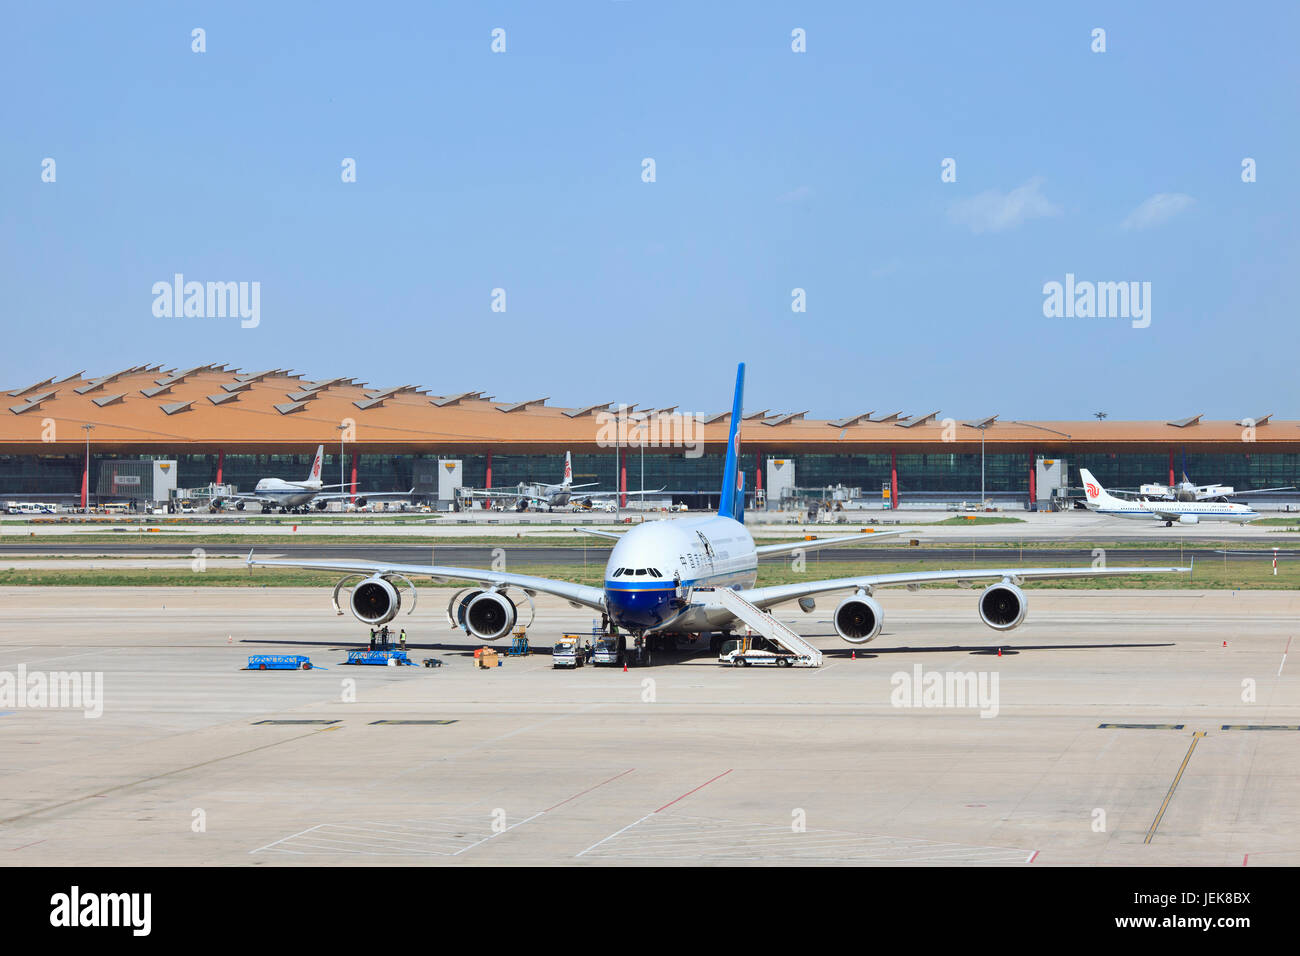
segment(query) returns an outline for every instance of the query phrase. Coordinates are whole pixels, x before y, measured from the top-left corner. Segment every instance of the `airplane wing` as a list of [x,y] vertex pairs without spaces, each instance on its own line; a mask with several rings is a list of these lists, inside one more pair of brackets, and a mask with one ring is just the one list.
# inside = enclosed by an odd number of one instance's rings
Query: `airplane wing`
[[319,493],[314,496],[313,502],[357,498],[366,500],[410,498],[414,497],[414,488],[406,492],[395,491],[391,492],[368,492],[364,491]]
[[810,551],[828,547],[851,543],[866,543],[878,538],[901,535],[909,532],[908,529],[874,532],[867,532],[829,538],[817,538],[809,540],[801,540],[757,546],[756,550],[759,557],[791,553],[799,551]]
[[512,491],[502,490],[476,489],[467,489],[461,488],[458,496],[462,498],[481,498],[500,499],[511,498],[516,499],[527,498],[531,499],[539,496],[521,493],[517,489]]
[[254,494],[232,494],[216,496],[213,500],[222,504],[233,502],[265,502],[273,500],[270,496],[265,496]]
[[590,498],[599,498],[623,495],[630,497],[663,493],[666,489],[662,487],[658,489],[635,490],[623,491],[609,491],[587,492],[573,496],[581,499]]
[[859,576],[748,589],[742,593],[748,601],[763,610],[793,600],[836,591],[963,581],[995,581],[1007,579],[1017,584],[1033,579],[1037,580],[1189,572],[1190,567],[1074,567],[1070,568],[1025,568],[918,571]]
[[1162,520],[1178,522],[1182,515],[1178,513],[1171,513],[1160,508],[1156,502],[1148,501],[1142,502],[1152,514]]
[[[1250,495],[1273,492],[1296,490],[1295,485],[1275,488],[1253,489],[1219,495],[1209,494],[1208,497],[1216,497],[1235,498]],[[1201,490],[1198,489],[1198,496]]]
[[624,533],[619,533],[593,529],[589,528],[574,528],[573,531],[594,536],[616,540],[622,537]]
[[604,611],[604,591],[600,588],[520,574],[447,566],[388,563],[360,560],[330,561],[307,561],[255,559],[251,550],[245,564],[250,567],[289,567],[302,569],[331,571],[346,574],[396,574],[411,577],[428,577],[436,582],[469,581],[484,585],[515,586],[532,595],[538,593],[554,595],[566,600],[572,605]]

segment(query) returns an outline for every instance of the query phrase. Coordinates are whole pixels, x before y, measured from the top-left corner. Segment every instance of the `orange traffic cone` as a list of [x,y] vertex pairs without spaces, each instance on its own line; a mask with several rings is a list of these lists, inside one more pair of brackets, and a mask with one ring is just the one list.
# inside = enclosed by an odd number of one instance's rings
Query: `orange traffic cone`
[[856,652],[855,650],[851,652],[851,658],[852,660],[856,660]]
[[1000,658],[1002,656],[1002,652],[1000,647],[999,646],[997,656]]
[[628,669],[626,661],[625,662],[624,661],[623,672],[627,673]]

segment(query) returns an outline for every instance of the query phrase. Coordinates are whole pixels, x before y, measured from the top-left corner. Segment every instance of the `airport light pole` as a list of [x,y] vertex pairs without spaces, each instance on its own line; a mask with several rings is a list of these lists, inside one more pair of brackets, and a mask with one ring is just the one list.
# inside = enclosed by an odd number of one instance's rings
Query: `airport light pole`
[[968,427],[978,428],[981,434],[981,487],[980,510],[984,510],[986,493],[985,464],[986,460],[985,455],[985,431],[989,423],[987,419],[978,423],[967,422],[962,423]]
[[648,420],[642,422],[641,427],[642,435],[640,443],[640,495],[641,509],[643,516],[645,511],[645,503],[644,494],[645,490],[644,471],[644,467],[645,461],[644,457],[646,433],[648,426]]
[[89,513],[89,499],[90,495],[89,466],[90,433],[94,430],[96,426],[88,423],[81,426],[85,434],[85,458],[84,481],[83,513]]

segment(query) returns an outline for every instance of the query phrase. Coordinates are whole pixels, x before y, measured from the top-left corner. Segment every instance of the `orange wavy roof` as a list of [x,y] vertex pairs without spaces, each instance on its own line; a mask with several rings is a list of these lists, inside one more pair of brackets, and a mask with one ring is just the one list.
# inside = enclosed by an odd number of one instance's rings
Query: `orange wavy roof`
[[[349,378],[311,380],[282,368],[249,373],[220,364],[180,370],[151,364],[102,375],[77,374],[61,379],[50,378],[6,391],[7,409],[0,412],[0,454],[63,454],[86,441],[82,425],[92,424],[91,440],[95,448],[125,453],[168,452],[293,453],[340,441],[340,425],[350,419],[356,433],[347,446],[367,453],[409,453],[483,450],[485,446],[518,453],[589,451],[610,447],[600,439],[606,404],[574,410],[542,404],[547,400],[505,401],[476,392],[441,397],[415,385],[380,388]],[[1000,450],[1089,446],[1115,451],[1165,450],[1170,447],[1225,452],[1225,446],[1281,452],[1300,451],[1300,422],[1271,420],[1256,429],[1253,444],[1242,440],[1247,431],[1239,422],[1196,420],[1181,427],[1162,421],[993,421],[984,432],[988,448]],[[934,414],[876,422],[856,416],[834,421],[807,419],[800,413],[771,413],[745,419],[742,438],[750,451],[759,446],[768,452],[846,453],[892,449],[905,453],[978,449],[980,431]],[[706,446],[725,445],[729,415],[708,415],[701,431]]]

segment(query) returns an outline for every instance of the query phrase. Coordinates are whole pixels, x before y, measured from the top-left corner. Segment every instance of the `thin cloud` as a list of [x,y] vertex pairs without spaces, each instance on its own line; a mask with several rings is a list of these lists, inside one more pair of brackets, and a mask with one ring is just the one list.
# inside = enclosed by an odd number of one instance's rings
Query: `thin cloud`
[[1192,206],[1195,202],[1194,198],[1186,194],[1178,193],[1159,193],[1150,197],[1143,202],[1126,217],[1120,227],[1125,230],[1141,230],[1161,225]]
[[969,227],[973,233],[998,232],[1016,227],[1032,219],[1059,215],[1062,209],[1048,200],[1041,190],[1043,177],[1036,177],[1006,193],[995,190],[989,190],[972,197],[956,201],[949,207],[949,216],[952,222]]
[[811,197],[812,191],[810,187],[806,185],[801,185],[793,190],[780,196],[777,200],[782,203],[797,202]]

